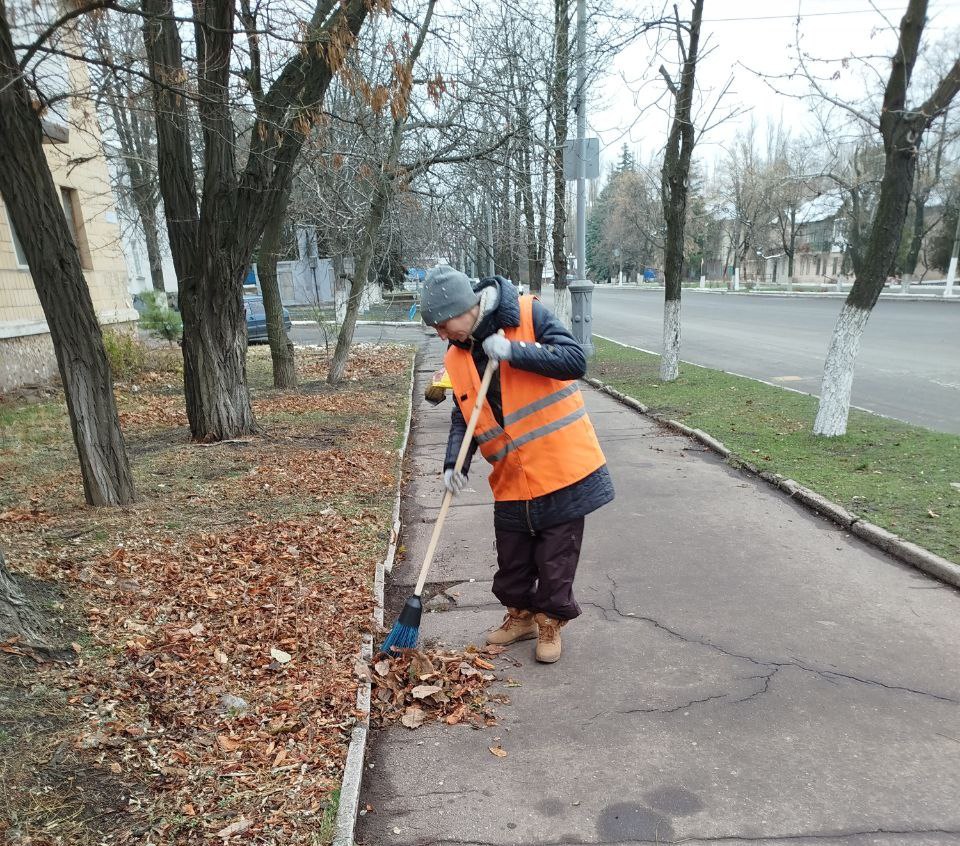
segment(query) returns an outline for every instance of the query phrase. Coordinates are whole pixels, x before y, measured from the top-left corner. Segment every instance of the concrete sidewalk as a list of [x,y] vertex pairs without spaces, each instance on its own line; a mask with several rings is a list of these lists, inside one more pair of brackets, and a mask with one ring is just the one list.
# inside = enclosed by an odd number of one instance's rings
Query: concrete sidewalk
[[[617,501],[589,517],[576,590],[585,614],[564,629],[564,656],[556,666],[537,665],[531,641],[516,645],[497,661],[499,676],[521,686],[494,685],[512,704],[495,706],[502,725],[484,731],[435,725],[374,733],[361,803],[374,808],[358,821],[357,841],[362,844],[788,843],[849,844],[960,844],[960,593],[897,563],[776,492],[732,470],[688,440],[665,433],[637,414],[584,386],[587,403],[617,485]],[[488,589],[495,567],[491,499],[483,459],[475,463],[470,488],[453,507],[430,581],[455,602],[450,610],[424,615],[423,638],[456,647],[482,642],[483,630],[500,622],[501,609]],[[451,404],[430,408],[418,386],[405,517],[407,555],[387,583],[400,602],[412,589],[440,499],[440,471]],[[421,380],[438,366],[443,347],[434,339],[418,366]],[[499,742],[508,754],[500,760],[487,750]]]

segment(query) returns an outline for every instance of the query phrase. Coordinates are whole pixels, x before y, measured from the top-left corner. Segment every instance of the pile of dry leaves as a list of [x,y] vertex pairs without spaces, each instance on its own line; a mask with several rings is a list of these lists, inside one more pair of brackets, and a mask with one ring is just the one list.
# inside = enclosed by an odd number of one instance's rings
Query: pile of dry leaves
[[[492,703],[510,704],[506,695],[487,696],[488,685],[497,679],[492,659],[506,651],[501,646],[487,646],[481,652],[470,646],[466,652],[405,650],[398,657],[388,658],[382,655],[371,665],[370,677],[372,682],[371,715],[374,722],[382,726],[398,722],[411,729],[417,729],[426,722],[443,721],[448,725],[467,724],[479,728],[497,725]],[[518,686],[517,682],[507,679],[507,686]]]

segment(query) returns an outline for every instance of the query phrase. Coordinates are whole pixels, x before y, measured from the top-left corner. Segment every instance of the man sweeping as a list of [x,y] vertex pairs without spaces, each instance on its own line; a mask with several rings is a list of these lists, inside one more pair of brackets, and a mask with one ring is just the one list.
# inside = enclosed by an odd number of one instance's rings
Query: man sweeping
[[[421,300],[422,318],[450,343],[444,361],[455,401],[444,464],[444,485],[455,494],[465,485],[472,455],[477,447],[492,466],[490,482],[495,501],[494,518],[498,564],[492,591],[508,611],[501,626],[487,634],[487,643],[503,645],[537,637],[536,660],[553,664],[561,655],[560,629],[582,612],[572,593],[586,516],[615,497],[608,469],[576,382],[586,371],[585,355],[579,344],[552,313],[532,296],[520,296],[514,284],[498,275],[473,284],[466,275],[444,264],[428,272]],[[454,467],[487,361],[498,362],[462,472],[456,474]]]

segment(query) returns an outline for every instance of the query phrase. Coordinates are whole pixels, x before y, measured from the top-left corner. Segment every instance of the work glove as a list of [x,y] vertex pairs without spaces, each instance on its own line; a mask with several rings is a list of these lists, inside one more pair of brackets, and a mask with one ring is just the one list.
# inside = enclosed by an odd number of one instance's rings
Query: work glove
[[452,467],[444,471],[443,479],[446,489],[451,493],[455,495],[461,492],[467,481],[467,477],[465,474],[456,472]]
[[485,353],[490,360],[495,362],[506,361],[510,360],[512,345],[510,341],[502,335],[498,334],[494,334],[484,340],[482,345]]

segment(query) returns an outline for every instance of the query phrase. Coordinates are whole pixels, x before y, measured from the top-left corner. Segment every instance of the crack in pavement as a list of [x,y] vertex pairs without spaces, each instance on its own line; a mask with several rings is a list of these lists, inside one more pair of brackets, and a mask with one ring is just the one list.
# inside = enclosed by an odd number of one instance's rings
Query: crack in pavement
[[610,590],[611,608],[595,602],[583,603],[598,608],[608,620],[607,614],[614,613],[624,619],[646,623],[686,643],[699,645],[716,651],[729,657],[747,661],[759,667],[778,670],[788,667],[795,667],[801,670],[818,676],[828,681],[843,679],[865,685],[879,687],[892,691],[903,692],[954,704],[959,702],[954,698],[931,692],[900,685],[895,685],[838,671],[822,669],[809,665],[797,659],[785,661],[762,660],[749,655],[734,652],[708,640],[687,635],[662,623],[654,618],[622,611],[617,602],[616,591],[618,587],[616,580],[610,574],[605,575],[614,587]]

